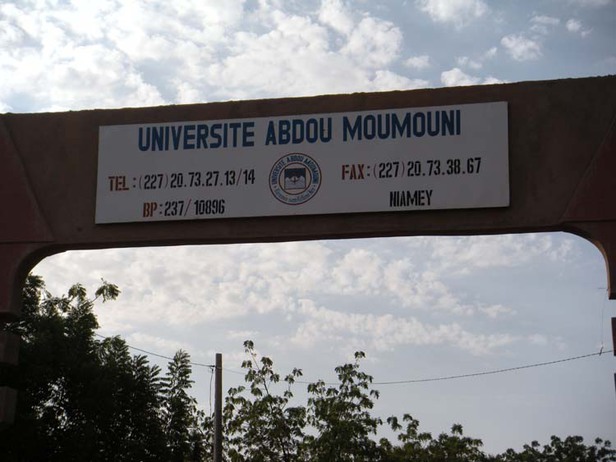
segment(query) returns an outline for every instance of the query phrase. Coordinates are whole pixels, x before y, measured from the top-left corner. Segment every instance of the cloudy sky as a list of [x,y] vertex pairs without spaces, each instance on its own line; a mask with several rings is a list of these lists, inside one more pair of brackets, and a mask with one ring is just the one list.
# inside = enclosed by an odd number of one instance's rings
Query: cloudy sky
[[[412,380],[488,371],[569,358],[611,348],[609,325],[616,303],[607,300],[605,265],[598,250],[580,238],[564,234],[431,238],[427,237],[70,252],[47,258],[34,269],[45,278],[51,291],[59,294],[79,280],[93,291],[101,277],[121,286],[120,300],[97,308],[102,335],[123,335],[133,346],[169,357],[181,347],[197,362],[211,364],[217,351],[225,355],[225,388],[241,383],[242,341],[252,339],[261,353],[272,357],[283,373],[300,366],[307,381],[335,379],[332,368],[350,359],[355,350],[366,351],[365,369],[379,382]],[[483,1],[479,0],[226,0],[124,1],[0,0],[0,112],[33,112],[125,107],[512,82],[616,74],[616,1],[608,0]],[[552,434],[616,439],[616,402],[613,358],[610,354],[495,375],[438,382],[376,385],[382,394],[375,412],[383,417],[409,412],[421,421],[423,429],[437,434],[459,421],[470,435],[482,438],[490,452],[516,447],[535,439],[546,442]],[[209,411],[210,369],[195,366],[195,394]]]

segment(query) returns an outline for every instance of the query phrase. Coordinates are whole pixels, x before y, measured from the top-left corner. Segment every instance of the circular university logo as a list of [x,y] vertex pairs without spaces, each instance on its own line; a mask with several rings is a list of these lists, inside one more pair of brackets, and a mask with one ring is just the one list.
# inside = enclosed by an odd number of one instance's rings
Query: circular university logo
[[275,198],[281,202],[290,205],[297,205],[302,204],[310,200],[319,190],[321,183],[321,172],[319,167],[315,160],[303,153],[289,153],[278,160],[274,165],[270,173],[269,180],[270,189]]

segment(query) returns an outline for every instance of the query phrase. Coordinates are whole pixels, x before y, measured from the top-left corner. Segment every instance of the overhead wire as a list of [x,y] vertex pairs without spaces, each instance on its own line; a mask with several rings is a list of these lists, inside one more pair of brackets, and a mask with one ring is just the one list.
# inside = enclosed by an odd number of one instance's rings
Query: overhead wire
[[613,350],[604,351],[602,348],[599,352],[592,353],[563,359],[512,367],[474,373],[446,376],[422,379],[399,380],[395,381],[372,382],[373,385],[389,385],[404,384],[421,383],[441,381],[475,377],[491,375],[527,369],[539,367],[572,361],[595,356],[600,356],[604,353],[612,352]]
[[[542,362],[525,365],[480,372],[427,378],[400,380],[371,382],[372,385],[394,385],[435,382],[440,381],[445,381],[484,376],[492,375],[557,364],[583,359],[613,352],[615,350],[604,350],[602,346],[599,352],[592,353],[571,357],[555,360]],[[173,361],[173,357],[163,355],[136,347],[126,343],[127,347],[134,350],[153,356]],[[190,364],[196,366],[210,368],[212,371],[216,366],[191,361]],[[236,374],[244,375],[244,372],[223,368],[223,370]],[[314,382],[296,380],[295,383],[302,384],[310,384]],[[322,382],[326,385],[338,385],[338,383],[330,382]],[[103,338],[108,338],[99,334],[94,335]]]
[[[134,350],[144,353],[148,355],[156,357],[173,361],[175,359],[172,357],[163,355],[153,352],[136,347],[135,347],[127,343],[126,344],[128,348]],[[212,364],[212,365],[190,361],[189,360],[189,364],[194,366],[205,367],[212,369],[216,366]],[[95,335],[100,338],[105,339],[110,338],[97,333]]]

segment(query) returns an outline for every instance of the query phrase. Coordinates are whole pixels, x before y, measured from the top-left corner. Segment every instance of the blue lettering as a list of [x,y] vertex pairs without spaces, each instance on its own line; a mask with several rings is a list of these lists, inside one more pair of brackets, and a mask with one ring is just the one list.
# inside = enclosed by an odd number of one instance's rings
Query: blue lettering
[[456,135],[460,135],[461,131],[461,114],[459,109],[455,111],[456,115]]
[[[390,137],[391,129],[390,114],[386,114],[384,115],[380,114],[377,116],[378,126],[378,137],[381,139],[386,139]],[[383,123],[383,116],[385,120],[385,123]]]
[[157,150],[164,151],[164,127],[152,127],[152,152]]
[[[178,127],[173,126],[171,129],[172,142],[174,150],[178,150],[180,146],[180,142],[182,134],[182,126],[178,126]],[[168,143],[169,145],[168,138],[167,139],[167,143],[166,144],[168,150]],[[168,137],[168,133],[167,132],[167,137]]]
[[411,115],[407,112],[401,124],[397,116],[394,112],[392,115],[392,138],[396,138],[398,132],[401,137],[409,138],[411,135],[411,126],[410,121]]
[[195,125],[188,125],[184,126],[184,139],[183,148],[187,150],[190,149],[194,149],[195,147],[194,141],[195,139],[195,135],[194,131],[195,129]]
[[242,147],[250,147],[254,146],[254,122],[245,122],[243,125],[243,130]]
[[315,143],[318,139],[318,123],[316,119],[310,118],[306,123],[306,127],[305,131],[306,141],[310,143]]
[[300,119],[294,119],[292,122],[292,140],[293,144],[298,144],[302,142],[304,138],[304,125],[302,120]]
[[420,112],[413,114],[413,135],[418,137],[422,137],[425,133],[425,114],[421,112]]
[[432,112],[428,112],[427,129],[429,136],[435,136],[439,135],[440,129],[440,111]]
[[[198,124],[197,127],[197,149],[204,149],[208,148],[207,138],[208,136],[208,132],[209,130],[207,125],[205,124]],[[214,147],[216,146],[211,146]]]
[[356,136],[358,140],[362,140],[361,123],[361,116],[357,116],[353,126],[349,121],[349,119],[345,116],[343,119],[343,141],[354,140]]
[[364,121],[363,126],[363,135],[365,139],[371,140],[375,138],[376,132],[376,123],[374,115],[366,115],[363,120]]
[[331,141],[332,137],[332,121],[331,117],[327,117],[327,126],[325,126],[323,119],[319,119],[320,127],[320,136],[321,142],[326,143]]
[[232,146],[234,147],[238,146],[238,129],[241,128],[242,124],[240,123],[231,123],[229,125],[232,130],[232,136],[233,138],[232,142]]
[[272,144],[276,145],[277,143],[276,136],[276,132],[273,121],[269,121],[267,131],[265,144],[266,146]]
[[143,127],[139,127],[138,145],[140,150],[142,151],[146,151],[150,149],[150,135],[151,131],[150,127],[146,127],[145,131],[146,135],[145,138],[146,138],[144,143],[144,139],[143,134],[144,129]]
[[[454,132],[455,122],[454,115],[454,111],[442,111],[442,134],[444,137],[447,133],[453,136]],[[460,133],[455,133],[458,134]]]
[[291,127],[291,123],[287,120],[282,120],[280,121],[279,122],[279,136],[278,138],[279,144],[287,144],[290,142],[291,138],[291,132],[290,134]]

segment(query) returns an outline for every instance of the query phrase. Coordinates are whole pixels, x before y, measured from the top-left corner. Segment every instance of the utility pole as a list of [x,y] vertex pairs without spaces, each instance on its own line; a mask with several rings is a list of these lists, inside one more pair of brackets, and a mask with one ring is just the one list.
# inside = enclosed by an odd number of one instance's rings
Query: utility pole
[[222,386],[222,354],[218,353],[216,355],[215,370],[215,397],[214,430],[214,462],[222,462]]

